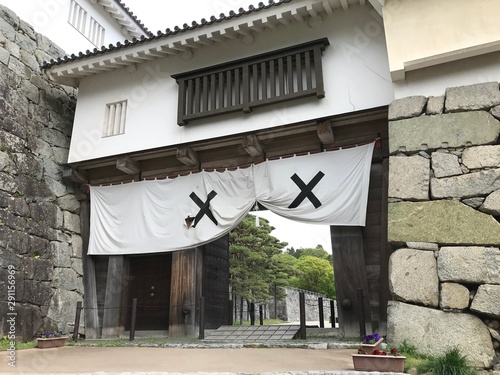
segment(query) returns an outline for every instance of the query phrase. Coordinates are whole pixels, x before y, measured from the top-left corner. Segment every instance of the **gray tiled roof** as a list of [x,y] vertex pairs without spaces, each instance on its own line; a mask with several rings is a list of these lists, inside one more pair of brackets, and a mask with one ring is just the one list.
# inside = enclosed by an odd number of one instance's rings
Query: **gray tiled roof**
[[[95,48],[91,51],[81,52],[76,55],[75,54],[67,55],[61,58],[52,59],[41,64],[41,69],[49,69],[54,66],[73,61],[108,53],[108,52],[125,48],[157,39],[164,38],[195,29],[221,22],[252,13],[293,1],[294,0],[269,0],[269,3],[266,5],[260,1],[257,7],[250,5],[247,10],[241,8],[236,12],[231,10],[226,16],[223,12],[217,17],[212,15],[209,20],[203,18],[200,22],[192,21],[191,25],[185,24],[181,27],[175,26],[173,30],[168,28],[163,33],[160,29],[155,35],[151,33],[145,28],[149,36],[143,36],[140,38],[135,38],[121,42],[117,42],[115,45],[111,44],[107,47],[103,45],[100,49]],[[114,0],[123,7],[126,6],[119,0]],[[129,8],[124,8],[127,12]]]

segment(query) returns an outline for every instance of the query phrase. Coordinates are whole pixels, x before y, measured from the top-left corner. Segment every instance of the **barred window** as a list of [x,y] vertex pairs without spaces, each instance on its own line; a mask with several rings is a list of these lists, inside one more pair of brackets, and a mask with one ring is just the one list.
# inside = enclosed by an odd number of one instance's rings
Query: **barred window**
[[104,119],[102,136],[104,137],[117,135],[124,134],[126,121],[127,101],[123,101],[112,103],[107,104],[105,110],[105,117]]
[[92,17],[88,17],[87,11],[80,6],[75,0],[71,0],[70,4],[70,8],[68,18],[68,23],[70,24],[96,47],[102,46],[104,42],[105,29]]
[[85,35],[86,28],[87,22],[87,13],[75,0],[71,0],[68,21],[73,27],[83,35]]
[[104,37],[105,31],[103,27],[92,17],[90,19],[88,33],[86,37],[91,43],[98,47],[103,45],[104,43]]

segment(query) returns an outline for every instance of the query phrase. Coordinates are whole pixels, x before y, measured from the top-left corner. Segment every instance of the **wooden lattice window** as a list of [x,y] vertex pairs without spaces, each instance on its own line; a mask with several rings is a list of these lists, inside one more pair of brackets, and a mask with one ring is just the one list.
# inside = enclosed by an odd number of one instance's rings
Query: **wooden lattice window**
[[248,113],[257,107],[312,96],[325,97],[321,59],[322,51],[330,44],[326,38],[284,49],[204,69],[172,76],[177,82],[179,86],[178,111],[178,125],[186,125],[190,120],[205,118],[222,114],[240,111]]

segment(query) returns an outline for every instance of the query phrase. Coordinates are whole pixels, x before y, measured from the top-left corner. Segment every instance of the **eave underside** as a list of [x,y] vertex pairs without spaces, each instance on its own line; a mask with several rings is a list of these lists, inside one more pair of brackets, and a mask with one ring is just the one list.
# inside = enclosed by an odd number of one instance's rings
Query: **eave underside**
[[114,156],[72,164],[65,178],[79,184],[111,184],[157,178],[172,177],[202,170],[221,170],[248,166],[265,160],[301,154],[314,153],[369,142],[380,137],[382,147],[374,151],[374,160],[378,160],[388,155],[387,106],[356,113],[294,124],[248,133],[184,144]]

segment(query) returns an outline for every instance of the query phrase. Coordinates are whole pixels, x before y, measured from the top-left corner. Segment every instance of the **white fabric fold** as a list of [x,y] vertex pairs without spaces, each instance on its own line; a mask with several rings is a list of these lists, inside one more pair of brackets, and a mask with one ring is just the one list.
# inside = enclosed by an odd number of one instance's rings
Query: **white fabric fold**
[[89,255],[145,254],[188,249],[208,243],[226,234],[244,218],[257,201],[273,212],[290,219],[310,223],[329,225],[347,225],[364,226],[365,221],[371,161],[374,143],[366,145],[340,150],[264,162],[247,168],[221,172],[203,172],[168,179],[143,181],[109,186],[91,187],[91,205]]

